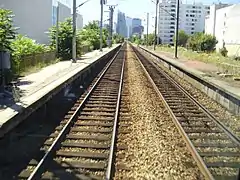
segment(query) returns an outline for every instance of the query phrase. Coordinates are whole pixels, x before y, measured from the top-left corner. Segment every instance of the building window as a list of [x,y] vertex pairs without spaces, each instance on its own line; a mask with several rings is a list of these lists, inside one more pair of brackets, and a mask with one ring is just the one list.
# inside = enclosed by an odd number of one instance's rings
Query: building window
[[170,33],[174,33],[174,31],[170,31]]
[[191,20],[194,21],[194,19]]
[[195,8],[195,6],[192,6],[192,8]]
[[194,26],[194,23],[192,23],[192,26]]
[[186,10],[187,13],[189,13],[189,10]]
[[197,16],[200,18],[201,16],[202,15]]
[[174,26],[170,26],[170,29],[174,29]]
[[175,8],[177,6],[174,5],[172,5],[170,6]]
[[200,13],[201,13],[201,11],[197,11]]
[[194,32],[191,32],[191,34],[194,34]]
[[194,28],[191,28],[191,30],[194,30]]
[[187,17],[190,15],[186,14],[186,18]]

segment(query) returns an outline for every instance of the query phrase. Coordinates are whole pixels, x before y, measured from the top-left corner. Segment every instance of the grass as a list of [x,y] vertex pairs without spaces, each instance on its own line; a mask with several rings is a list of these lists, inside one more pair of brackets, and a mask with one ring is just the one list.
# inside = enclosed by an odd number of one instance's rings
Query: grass
[[55,64],[60,61],[60,59],[56,59],[51,61],[50,61],[46,63],[44,62],[39,63],[33,66],[28,67],[22,71],[20,72],[20,76],[26,76],[30,74],[35,73],[39,71],[43,68],[53,64]]
[[[230,57],[224,57],[219,53],[213,52],[215,53],[206,53],[202,52],[202,53],[192,51],[182,47],[180,47],[179,46],[178,51],[179,58],[183,58],[189,60],[194,60],[203,62],[215,65],[220,73],[229,73],[235,75],[240,76],[240,61],[236,60]],[[160,46],[159,45],[156,49],[156,51],[161,51],[165,52],[174,53],[174,47]]]

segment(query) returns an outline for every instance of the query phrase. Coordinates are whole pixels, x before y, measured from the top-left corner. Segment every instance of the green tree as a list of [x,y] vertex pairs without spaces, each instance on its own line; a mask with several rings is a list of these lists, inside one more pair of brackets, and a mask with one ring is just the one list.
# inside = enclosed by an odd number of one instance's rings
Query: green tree
[[142,39],[141,38],[141,37],[137,35],[134,35],[130,37],[130,42],[134,43],[140,45],[138,44],[143,44],[144,40]]
[[[72,20],[73,19],[69,18],[64,21],[59,23],[58,38],[58,54],[60,58],[65,59],[71,59],[72,53],[72,41],[73,35],[72,24]],[[49,30],[50,32],[51,44],[51,48],[55,49],[56,45],[56,26],[54,26]],[[79,38],[77,36],[77,44],[76,42],[77,48],[77,54],[78,56],[82,54],[81,53],[79,50],[80,44]]]
[[[99,24],[98,21],[94,21],[90,22],[86,25],[84,27],[79,33],[80,41],[86,41],[90,42],[93,47],[93,49],[99,49],[100,45],[100,29],[98,25]],[[107,45],[108,30],[105,28],[103,28],[103,47],[106,47]]]
[[11,44],[10,47],[12,50],[12,67],[14,74],[20,75],[19,74],[24,67],[21,67],[22,63],[23,57],[27,55],[34,54],[43,53],[50,50],[49,47],[46,46],[41,44],[36,43],[35,41],[27,37],[22,35],[18,35],[15,39]]
[[[186,47],[187,42],[189,37],[188,34],[187,34],[182,30],[180,30],[178,34],[178,46],[181,46]],[[175,35],[174,37],[174,45],[175,43]]]
[[[154,44],[154,40],[155,40],[154,34],[152,33],[151,34],[148,34],[148,38],[147,38],[147,35],[146,34],[144,35],[144,40],[143,41],[145,45],[150,45],[150,46]],[[148,39],[148,40],[147,40]]]
[[118,43],[123,43],[124,41],[124,37],[121,35],[116,33],[116,34],[113,35],[113,42],[117,44]]
[[13,27],[12,15],[12,11],[4,9],[0,9],[0,51],[7,51],[11,50],[11,43],[12,41],[15,37],[16,33],[14,28]]
[[197,33],[193,34],[195,35],[190,36],[190,37],[187,42],[187,47],[193,50],[194,51],[199,51],[210,52],[215,50],[215,47],[217,43],[217,41],[215,37],[211,35],[205,34],[201,32]]

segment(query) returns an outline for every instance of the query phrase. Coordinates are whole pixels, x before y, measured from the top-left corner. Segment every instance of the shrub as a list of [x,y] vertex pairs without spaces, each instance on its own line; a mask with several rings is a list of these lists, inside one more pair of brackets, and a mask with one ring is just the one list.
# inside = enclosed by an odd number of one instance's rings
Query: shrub
[[195,33],[194,35],[190,36],[190,37],[187,42],[187,47],[193,50],[194,51],[198,51],[211,52],[215,50],[215,47],[217,43],[217,41],[215,37],[211,35],[209,35],[202,33]]
[[[73,35],[72,24],[72,20],[73,19],[69,18],[64,21],[59,23],[58,36],[58,56],[63,59],[65,60],[67,59],[71,59],[72,55],[72,41]],[[53,49],[55,49],[56,45],[56,26],[54,26],[48,31],[50,31],[51,47]],[[76,45],[78,50],[78,46],[80,46],[79,38],[75,38],[77,39]]]
[[11,44],[12,40],[15,38],[16,32],[15,34],[15,29],[13,27],[12,15],[12,11],[0,8],[0,51],[7,51],[11,50]]
[[15,40],[11,43],[10,47],[12,50],[12,68],[15,74],[17,73],[18,74],[20,70],[19,69],[20,64],[23,56],[29,55],[32,54],[45,53],[43,52],[49,51],[49,47],[45,46],[41,44],[36,43],[35,40],[33,40],[27,37],[22,35],[18,35]]
[[226,57],[228,52],[226,48],[227,47],[224,47],[220,49],[220,54],[225,57]]
[[[180,30],[178,34],[178,46],[181,46],[186,47],[187,42],[189,37],[188,34],[187,34],[182,30]],[[175,35],[174,37],[174,44],[175,42]]]
[[114,34],[113,37],[113,42],[117,44],[118,43],[123,43],[124,41],[124,37],[123,36],[118,34]]

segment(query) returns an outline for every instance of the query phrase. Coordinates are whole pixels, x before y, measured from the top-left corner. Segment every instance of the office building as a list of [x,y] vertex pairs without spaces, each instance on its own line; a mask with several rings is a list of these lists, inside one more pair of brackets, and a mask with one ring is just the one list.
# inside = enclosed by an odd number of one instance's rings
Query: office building
[[133,18],[132,23],[132,33],[133,35],[137,35],[141,36],[143,32],[142,20],[138,18]]
[[[201,3],[197,4],[184,4],[180,3],[179,18],[179,30],[183,30],[189,35],[193,34],[197,32],[202,32],[204,31],[205,21],[205,16],[209,14],[210,12],[210,7],[202,4]],[[161,39],[163,44],[173,44],[173,38],[175,33],[176,9],[176,0],[163,0],[159,5],[159,12],[158,31],[158,35]]]
[[131,37],[132,33],[132,18],[127,16],[126,18],[127,32],[127,36],[128,38]]
[[216,37],[218,44],[216,45],[216,49],[217,51],[225,46],[228,51],[228,56],[240,56],[240,38],[239,34],[240,30],[240,4],[229,5],[225,4],[214,4],[210,6],[210,13],[207,17],[206,15],[205,32],[206,34],[210,34]]
[[128,35],[127,26],[125,16],[125,14],[119,11],[118,14],[117,19],[117,23],[116,32],[124,37],[127,37]]

